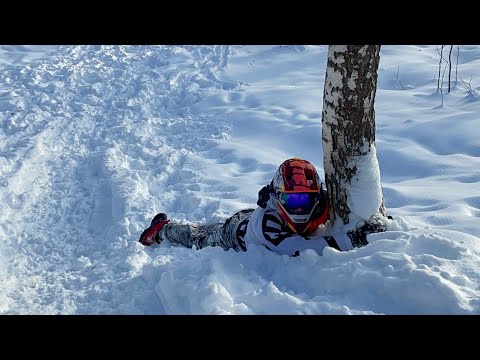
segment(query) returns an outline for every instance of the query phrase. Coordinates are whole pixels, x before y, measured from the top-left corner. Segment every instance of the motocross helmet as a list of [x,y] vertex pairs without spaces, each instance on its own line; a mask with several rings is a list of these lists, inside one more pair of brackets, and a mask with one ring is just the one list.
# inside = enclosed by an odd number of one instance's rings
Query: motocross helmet
[[329,219],[329,209],[327,201],[326,191],[322,187],[322,183],[315,168],[309,161],[298,158],[292,158],[283,162],[276,171],[270,186],[270,194],[271,202],[291,230],[299,234],[307,234],[314,231],[320,224],[324,224]]

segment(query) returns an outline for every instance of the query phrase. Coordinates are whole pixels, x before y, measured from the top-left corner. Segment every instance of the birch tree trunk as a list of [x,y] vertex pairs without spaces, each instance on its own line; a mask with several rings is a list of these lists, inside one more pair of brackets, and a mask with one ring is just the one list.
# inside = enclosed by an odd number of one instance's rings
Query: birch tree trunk
[[375,145],[375,115],[374,106],[377,82],[377,73],[380,57],[380,45],[329,45],[325,83],[322,119],[322,137],[325,177],[331,208],[330,219],[333,225],[342,223],[348,231],[352,231],[372,222],[372,218],[386,217],[380,174]]

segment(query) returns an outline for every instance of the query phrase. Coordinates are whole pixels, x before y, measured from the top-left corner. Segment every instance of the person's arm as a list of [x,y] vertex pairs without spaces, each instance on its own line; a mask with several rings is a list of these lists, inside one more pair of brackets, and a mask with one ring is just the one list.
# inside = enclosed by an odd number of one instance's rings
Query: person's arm
[[306,239],[298,235],[292,235],[285,238],[280,242],[276,245],[269,241],[265,241],[264,245],[271,250],[276,252],[280,254],[286,254],[290,256],[298,255],[298,253],[307,249],[311,249],[315,251],[321,256],[323,252],[323,249],[329,245],[326,240],[322,237],[317,237]]
[[323,237],[314,237],[307,239],[299,235],[292,232],[287,226],[283,220],[276,211],[272,210],[266,212],[262,220],[262,226],[263,238],[261,243],[270,250],[274,251],[281,254],[286,254],[292,256],[296,255],[301,251],[308,249],[314,249],[320,256],[322,253],[324,248],[329,245]]

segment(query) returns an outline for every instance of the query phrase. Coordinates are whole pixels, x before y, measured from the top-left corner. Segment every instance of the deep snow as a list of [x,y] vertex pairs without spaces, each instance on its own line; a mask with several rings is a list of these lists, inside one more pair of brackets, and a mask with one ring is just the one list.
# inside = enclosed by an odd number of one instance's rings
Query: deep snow
[[[9,46],[0,47],[0,314],[480,314],[480,119],[479,84],[480,46],[466,45],[460,48],[457,83],[450,94],[437,92],[438,55],[434,46],[382,46],[376,102],[377,152],[387,212],[394,217],[386,233],[369,235],[370,245],[342,253],[328,247],[322,257],[309,250],[291,259],[256,247],[243,254],[212,247],[196,251],[167,243],[145,249],[137,238],[157,212],[166,212],[173,221],[186,222],[222,221],[239,209],[255,206],[258,189],[269,182],[279,163],[295,155],[311,160],[322,174],[321,122],[327,46]],[[472,85],[470,93],[461,79]]]

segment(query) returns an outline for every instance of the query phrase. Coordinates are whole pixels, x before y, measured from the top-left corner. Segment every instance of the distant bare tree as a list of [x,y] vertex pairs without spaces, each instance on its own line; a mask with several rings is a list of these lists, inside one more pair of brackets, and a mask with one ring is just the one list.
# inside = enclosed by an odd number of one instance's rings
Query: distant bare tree
[[406,89],[406,88],[402,82],[400,81],[399,76],[399,67],[397,67],[397,71],[395,75],[395,81],[399,84],[402,89]]
[[458,67],[459,57],[460,45],[457,45],[457,52],[456,65],[456,69],[455,86],[457,86],[458,74]]
[[438,70],[437,90],[437,93],[440,89],[440,85],[441,69],[443,57],[443,50],[445,46],[446,45],[441,45],[440,49],[437,48],[437,52],[438,51],[440,56]]
[[[440,87],[441,99],[441,106],[445,105],[444,104],[443,90],[443,86],[445,74],[447,68],[446,65],[443,69],[443,71],[441,77]],[[445,59],[444,59],[447,63],[449,61]]]
[[476,93],[475,89],[473,89],[471,85],[472,79],[472,77],[470,77],[470,79],[468,83],[460,76],[460,78],[464,86],[465,90],[469,95],[473,97]]
[[449,57],[448,63],[449,65],[448,84],[448,93],[450,93],[451,87],[451,56],[453,48],[453,45],[450,46]]

